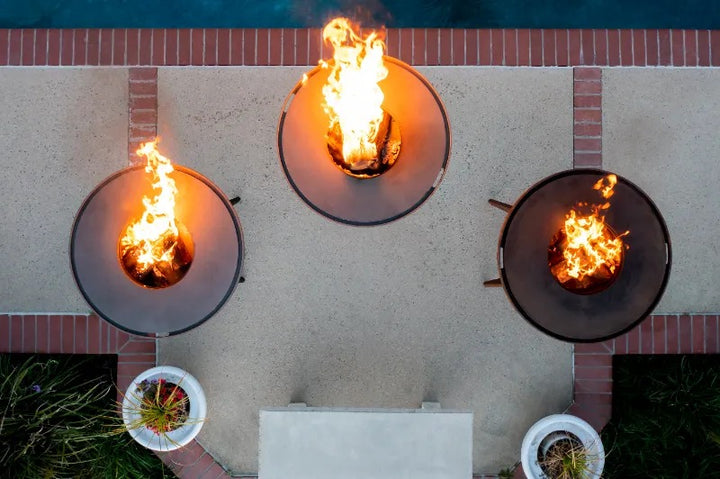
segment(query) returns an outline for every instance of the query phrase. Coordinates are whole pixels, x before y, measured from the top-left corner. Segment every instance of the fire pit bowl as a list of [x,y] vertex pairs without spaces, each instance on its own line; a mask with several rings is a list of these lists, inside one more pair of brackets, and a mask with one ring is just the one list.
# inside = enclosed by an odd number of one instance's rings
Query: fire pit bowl
[[395,220],[413,211],[429,197],[441,181],[448,162],[450,150],[450,127],[443,104],[432,86],[415,70],[401,61],[385,56],[383,61],[389,72],[387,78],[379,83],[384,93],[383,109],[397,121],[401,135],[402,146],[395,164],[380,176],[366,179],[354,178],[342,172],[335,164],[328,150],[326,135],[328,128],[328,116],[323,109],[322,87],[327,82],[328,70],[318,67],[309,72],[307,80],[299,82],[292,91],[285,102],[278,126],[278,144],[280,160],[287,178],[296,192],[308,205],[321,214],[338,222],[354,225],[377,225]]
[[621,239],[630,247],[624,253],[623,265],[611,285],[593,294],[578,294],[563,288],[550,271],[548,263],[548,241],[557,233],[569,209],[579,202],[598,203],[597,193],[592,186],[609,173],[601,170],[583,169],[565,171],[546,178],[527,190],[510,209],[501,231],[498,250],[498,261],[502,285],[509,299],[520,313],[533,325],[549,335],[562,340],[576,342],[590,342],[606,340],[626,332],[648,316],[661,298],[668,280],[671,264],[671,248],[668,230],[658,209],[649,197],[634,184],[619,176],[611,200],[612,206],[604,211],[606,224],[618,232],[629,230],[629,234]]
[[194,256],[191,266],[183,278],[174,285],[161,289],[144,287],[131,279],[122,267],[118,254],[118,240],[130,220],[140,215],[143,208],[141,198],[153,192],[143,166],[134,166],[115,173],[100,184],[85,200],[76,217],[71,236],[70,257],[74,278],[85,299],[100,316],[119,328],[134,334],[157,337],[177,334],[197,326],[215,314],[232,293],[240,278],[242,264],[243,242],[240,222],[231,204],[223,192],[208,179],[191,169],[175,165],[175,171],[169,175],[175,180],[177,188],[175,211],[177,217],[187,229],[194,244]]

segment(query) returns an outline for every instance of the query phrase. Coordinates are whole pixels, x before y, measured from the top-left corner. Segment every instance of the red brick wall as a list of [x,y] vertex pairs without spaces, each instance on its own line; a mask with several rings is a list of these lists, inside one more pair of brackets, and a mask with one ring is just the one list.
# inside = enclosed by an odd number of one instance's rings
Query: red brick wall
[[[588,30],[547,29],[539,30],[517,29],[387,29],[386,40],[389,54],[413,65],[577,66],[720,66],[720,30],[628,30],[602,29]],[[66,30],[45,29],[0,29],[0,65],[105,65],[138,66],[189,65],[315,65],[323,55],[319,29],[81,29]]]

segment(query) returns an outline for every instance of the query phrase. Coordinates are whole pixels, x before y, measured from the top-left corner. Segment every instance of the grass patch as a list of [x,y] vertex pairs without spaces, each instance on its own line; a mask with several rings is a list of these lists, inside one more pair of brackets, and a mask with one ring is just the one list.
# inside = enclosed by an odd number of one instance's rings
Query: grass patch
[[720,380],[720,355],[669,355],[647,356],[622,355],[613,357],[613,411],[611,421],[603,430],[602,437],[607,454],[604,476],[610,479],[631,479],[638,478],[671,479],[720,478]]
[[0,478],[25,479],[75,478],[79,479],[144,478],[166,478],[163,464],[152,452],[135,443],[129,435],[116,433],[120,419],[116,417],[114,377],[117,360],[115,356],[45,355],[1,354],[0,359],[0,469]]

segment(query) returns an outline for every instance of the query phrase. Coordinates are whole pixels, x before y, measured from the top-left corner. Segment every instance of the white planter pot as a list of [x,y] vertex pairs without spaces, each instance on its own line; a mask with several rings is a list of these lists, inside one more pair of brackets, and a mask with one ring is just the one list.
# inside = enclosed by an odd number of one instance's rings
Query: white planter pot
[[[206,398],[203,390],[196,378],[180,368],[169,366],[159,366],[147,370],[136,377],[130,385],[124,397],[122,410],[123,420],[131,436],[140,444],[152,450],[159,451],[170,451],[186,445],[196,437],[202,427],[203,421],[206,416],[207,406]],[[137,411],[138,400],[136,390],[142,381],[161,378],[179,385],[188,394],[190,407],[187,424],[167,433],[159,435],[144,427],[129,429],[130,425],[138,420],[141,415]]]
[[605,454],[603,445],[600,437],[593,427],[585,421],[575,416],[564,414],[557,414],[545,417],[538,421],[529,429],[524,438],[521,449],[521,461],[524,472],[529,479],[548,479],[537,462],[538,451],[544,438],[556,432],[569,432],[576,436],[587,450],[596,458],[589,465],[589,469],[585,479],[599,479],[603,470]]

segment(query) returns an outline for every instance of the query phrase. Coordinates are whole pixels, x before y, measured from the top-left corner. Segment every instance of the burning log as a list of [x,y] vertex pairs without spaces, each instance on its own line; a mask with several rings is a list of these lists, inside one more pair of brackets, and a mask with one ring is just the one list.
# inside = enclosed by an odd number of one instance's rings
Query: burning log
[[336,165],[345,173],[360,178],[369,178],[380,175],[393,166],[400,152],[401,137],[399,123],[388,113],[383,110],[383,116],[378,128],[377,134],[373,142],[375,146],[375,156],[365,157],[353,162],[348,162],[343,156],[343,133],[338,122],[334,123],[327,133],[326,138],[328,149]]
[[194,251],[193,243],[187,230],[182,223],[178,223],[178,235],[164,234],[157,243],[156,247],[163,251],[173,253],[164,257],[165,259],[151,263],[145,263],[141,260],[147,245],[141,244],[132,244],[123,249],[119,253],[121,264],[128,275],[135,281],[146,287],[153,288],[165,288],[178,282],[186,274],[190,267],[193,259]]
[[333,59],[327,62],[322,61],[321,66],[330,70],[327,83],[323,86],[324,108],[330,119],[326,139],[328,149],[334,162],[344,173],[359,178],[370,178],[380,175],[394,164],[400,152],[400,127],[390,114],[382,108],[384,93],[378,84],[388,76],[388,70],[383,61],[385,44],[374,31],[362,39],[348,19],[337,18],[330,21],[323,30],[323,39],[333,47]]
[[118,245],[118,254],[121,264],[128,276],[141,285],[150,288],[164,288],[177,283],[187,272],[192,261],[194,248],[190,233],[175,216],[175,196],[177,192],[174,180],[168,175],[174,170],[170,160],[159,153],[156,148],[157,140],[143,144],[137,153],[147,157],[146,171],[153,175],[153,189],[158,192],[156,196],[143,198],[144,210],[140,218],[133,221],[125,228]]
[[[591,205],[580,203],[570,210],[565,219],[562,227],[553,237],[548,248],[548,264],[551,272],[563,288],[578,294],[592,294],[608,288],[619,274],[624,258],[624,250],[628,248],[621,239],[630,232],[628,231],[618,236],[605,222],[605,217],[601,212],[610,208],[610,202],[600,205]],[[616,175],[609,175],[595,183],[593,189],[597,190],[605,200],[614,194],[613,188],[617,181]]]
[[[614,260],[602,263],[590,274],[579,275],[575,277],[570,274],[568,264],[563,253],[568,247],[568,240],[564,231],[560,230],[553,237],[548,250],[548,261],[551,273],[565,289],[581,294],[592,294],[603,290],[611,285],[619,274],[624,257],[622,251],[618,262]],[[591,261],[587,254],[580,253],[580,261],[587,263]],[[617,236],[611,229],[610,234],[613,239]]]

